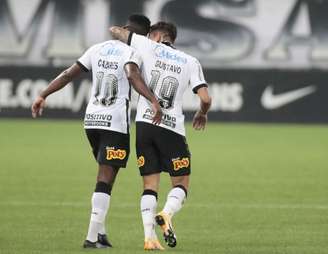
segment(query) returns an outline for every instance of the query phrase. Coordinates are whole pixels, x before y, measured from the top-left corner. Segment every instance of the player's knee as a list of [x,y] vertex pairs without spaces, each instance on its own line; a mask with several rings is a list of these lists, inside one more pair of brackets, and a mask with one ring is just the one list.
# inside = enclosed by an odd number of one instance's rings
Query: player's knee
[[184,175],[186,176],[181,176],[171,177],[172,185],[172,187],[179,186],[183,186],[184,189],[188,190],[189,184],[189,175]]
[[107,165],[99,165],[99,169],[97,179],[98,182],[104,182],[108,184],[113,185],[115,181],[116,176],[118,172],[119,168],[117,168]]
[[109,195],[111,195],[112,185],[110,183],[106,183],[104,182],[98,181],[96,185],[95,192],[105,193]]

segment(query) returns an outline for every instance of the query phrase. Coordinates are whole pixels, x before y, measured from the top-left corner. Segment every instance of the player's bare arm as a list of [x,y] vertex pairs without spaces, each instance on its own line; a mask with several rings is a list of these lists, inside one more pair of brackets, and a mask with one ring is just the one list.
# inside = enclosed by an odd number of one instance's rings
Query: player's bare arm
[[53,93],[63,88],[64,87],[75,78],[79,76],[80,75],[82,71],[81,67],[77,64],[75,63],[70,67],[57,76],[54,80],[50,82],[49,86],[43,91],[40,94],[34,101],[31,108],[33,118],[35,118],[42,115],[43,109],[45,106],[45,101],[47,97],[48,96]]
[[136,91],[147,99],[152,103],[152,107],[154,112],[153,121],[154,124],[160,124],[162,116],[162,111],[160,106],[155,96],[154,95],[147,86],[144,81],[142,77],[139,69],[136,64],[132,63],[129,63],[125,65],[125,70],[127,77],[129,81],[133,86]]
[[207,114],[210,108],[211,104],[211,97],[209,96],[207,87],[203,87],[198,89],[197,94],[199,96],[200,100],[200,109],[196,112],[194,117],[193,120],[193,128],[197,130],[204,130],[207,122]]
[[109,29],[113,38],[119,40],[124,43],[128,43],[129,37],[131,32],[126,29],[116,26],[114,26]]

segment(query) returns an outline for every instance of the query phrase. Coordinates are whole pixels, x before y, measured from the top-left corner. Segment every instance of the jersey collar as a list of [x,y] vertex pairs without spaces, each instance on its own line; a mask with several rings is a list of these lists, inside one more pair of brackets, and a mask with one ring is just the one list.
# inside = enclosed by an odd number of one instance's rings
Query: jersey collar
[[171,48],[175,49],[176,48],[172,45],[173,44],[167,41],[162,41],[161,43],[166,45],[167,46],[171,47]]

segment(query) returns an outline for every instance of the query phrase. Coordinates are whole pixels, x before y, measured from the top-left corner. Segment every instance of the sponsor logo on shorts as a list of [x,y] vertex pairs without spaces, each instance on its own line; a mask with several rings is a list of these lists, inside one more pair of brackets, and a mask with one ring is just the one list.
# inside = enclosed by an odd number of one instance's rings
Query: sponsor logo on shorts
[[138,156],[137,163],[138,167],[140,167],[144,166],[145,162],[145,160],[144,156],[140,156],[139,158]]
[[185,157],[187,158],[184,158],[180,159],[180,158],[172,160],[174,168],[175,172],[176,171],[182,168],[187,168],[189,165],[189,158]]
[[107,154],[106,159],[109,160],[117,159],[122,160],[126,157],[126,152],[125,150],[117,149],[118,150],[112,149],[107,149]]

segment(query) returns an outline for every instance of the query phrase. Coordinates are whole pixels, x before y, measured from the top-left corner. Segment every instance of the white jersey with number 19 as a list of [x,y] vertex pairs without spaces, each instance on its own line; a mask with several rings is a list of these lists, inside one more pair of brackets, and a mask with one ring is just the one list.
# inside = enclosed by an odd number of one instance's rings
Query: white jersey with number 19
[[83,69],[87,71],[92,69],[92,78],[93,82],[91,96],[86,111],[84,122],[84,129],[101,129],[110,130],[122,133],[129,133],[130,113],[129,105],[131,89],[124,70],[125,63],[134,63],[139,67],[141,64],[141,59],[135,50],[120,41],[114,40],[110,40],[93,46],[86,51],[83,56],[79,58],[77,62]]
[[[197,59],[181,51],[175,49],[171,46],[153,41],[143,36],[132,33],[129,38],[128,44],[135,48],[141,56],[143,62],[141,67],[145,81],[158,99],[163,111],[163,117],[160,126],[175,132],[181,135],[185,136],[184,117],[182,107],[184,91],[189,87],[196,93],[199,88],[207,86],[200,63]],[[153,111],[150,104],[144,97],[140,96],[138,101],[136,121],[139,121],[151,123]]]

